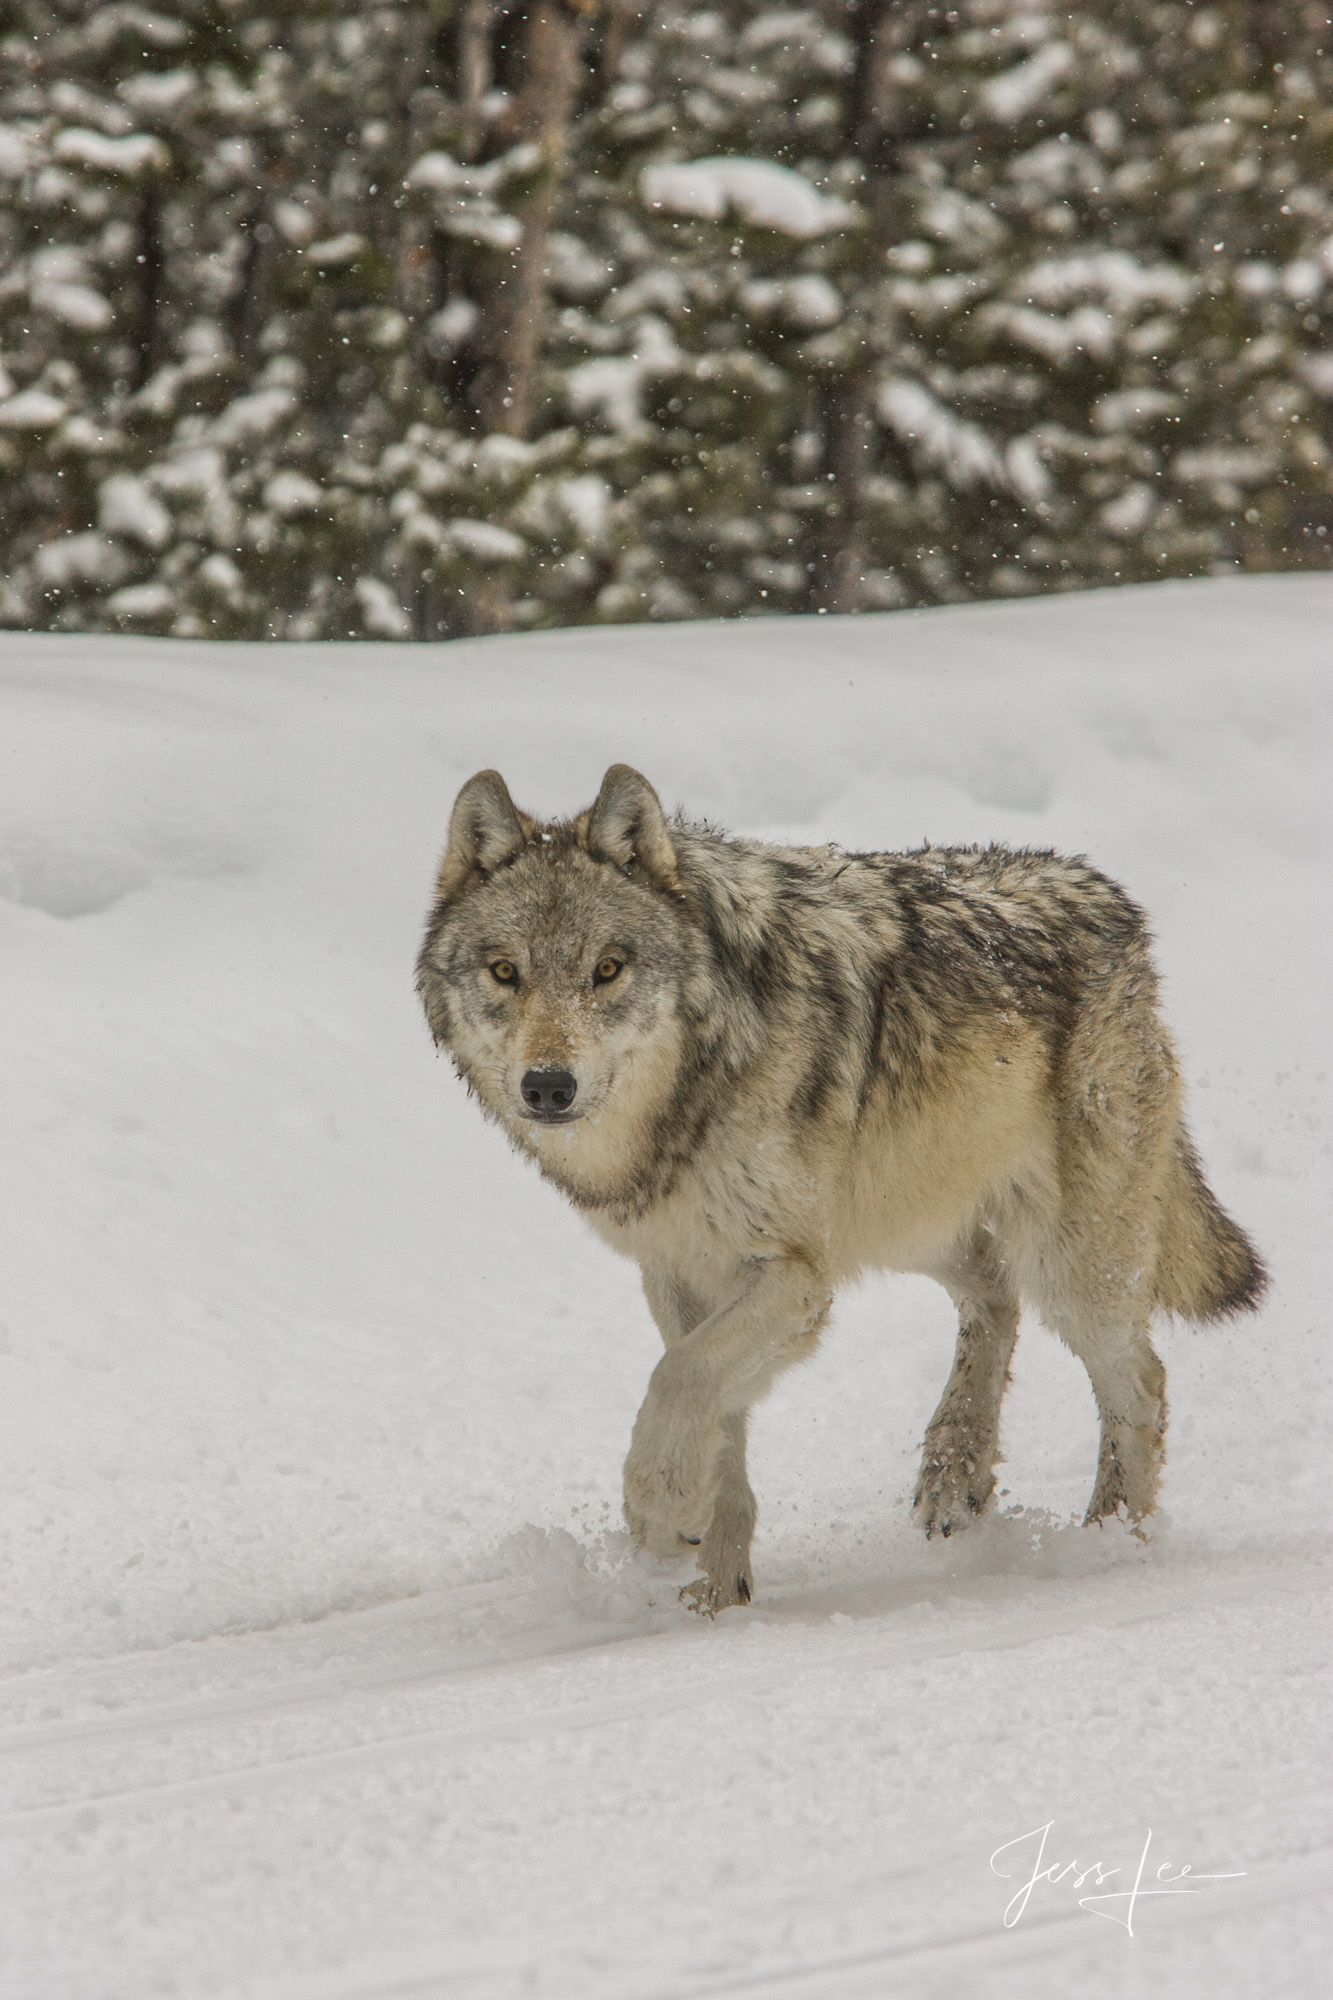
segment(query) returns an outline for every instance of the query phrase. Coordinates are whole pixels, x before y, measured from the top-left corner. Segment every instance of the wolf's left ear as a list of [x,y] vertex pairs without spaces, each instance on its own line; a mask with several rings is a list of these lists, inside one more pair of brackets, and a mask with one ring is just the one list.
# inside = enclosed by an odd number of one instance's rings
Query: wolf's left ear
[[606,772],[595,806],[579,821],[580,838],[591,855],[625,868],[636,862],[656,886],[670,891],[680,888],[675,851],[658,795],[645,778],[626,764],[616,764]]
[[478,772],[460,790],[451,815],[447,844],[438,875],[436,889],[439,902],[452,902],[476,873],[487,874],[513,860],[538,829],[535,822],[515,807],[502,776],[495,770]]

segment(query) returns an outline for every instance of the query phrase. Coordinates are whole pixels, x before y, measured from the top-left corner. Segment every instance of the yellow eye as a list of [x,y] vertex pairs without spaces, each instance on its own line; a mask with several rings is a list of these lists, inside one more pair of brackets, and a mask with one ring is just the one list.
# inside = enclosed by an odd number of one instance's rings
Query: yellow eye
[[599,984],[608,983],[616,978],[622,970],[622,962],[611,956],[607,956],[598,962],[594,974],[594,983]]
[[499,983],[509,985],[517,984],[518,975],[517,970],[513,963],[506,959],[499,959],[491,963],[489,969],[494,979]]

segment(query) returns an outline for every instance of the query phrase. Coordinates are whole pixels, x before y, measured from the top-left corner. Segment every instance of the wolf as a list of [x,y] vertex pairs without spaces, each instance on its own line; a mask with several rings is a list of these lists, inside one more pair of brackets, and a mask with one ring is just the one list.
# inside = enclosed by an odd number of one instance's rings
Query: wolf
[[635,1423],[624,1469],[624,1511],[635,1542],[661,1558],[698,1550],[699,1578],[682,1594],[707,1615],[750,1600],[756,1503],[746,1475],[746,1414],[784,1369],[812,1354],[839,1286],[870,1268],[930,1274],[950,1292],[959,1320],[953,1369],[925,1437],[914,1509],[927,1534],[952,1535],[984,1511],[995,1484],[1000,1406],[1025,1301],[1086,1365],[1100,1415],[1100,1450],[1087,1522],[1119,1515],[1139,1531],[1155,1505],[1166,1428],[1165,1373],[1149,1337],[1156,1312],[1210,1322],[1257,1306],[1267,1283],[1261,1258],[1209,1189],[1182,1119],[1179,1069],[1160,1017],[1146,918],[1121,888],[1082,859],[998,846],[877,853],[759,844],[664,812],[655,788],[635,769],[613,765],[591,809],[545,825],[517,808],[497,771],[478,772],[457,795],[416,972],[429,1029],[480,1104],[613,1249],[635,1261],[664,1347]]

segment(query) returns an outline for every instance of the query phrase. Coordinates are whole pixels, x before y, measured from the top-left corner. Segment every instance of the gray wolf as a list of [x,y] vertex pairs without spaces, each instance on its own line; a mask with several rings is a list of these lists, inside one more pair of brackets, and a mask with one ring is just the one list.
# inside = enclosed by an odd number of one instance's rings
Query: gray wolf
[[954,1368],[926,1435],[914,1507],[927,1534],[951,1535],[983,1511],[994,1488],[999,1416],[1022,1303],[1029,1302],[1087,1366],[1100,1415],[1100,1453],[1087,1521],[1119,1515],[1138,1528],[1154,1508],[1166,1426],[1164,1370],[1149,1337],[1155,1312],[1208,1322],[1257,1305],[1267,1276],[1251,1244],[1210,1192],[1182,1120],[1179,1070],[1159,1014],[1145,917],[1120,888],[1081,859],[1000,847],[863,853],[757,844],[664,814],[656,791],[636,770],[612,766],[591,809],[548,825],[517,810],[498,772],[476,774],[457,797],[417,971],[428,1026],[482,1106],[615,1250],[635,1260],[665,1350],[651,1377],[624,1467],[624,1511],[636,1542],[662,1558],[697,1548],[701,1575],[686,1594],[705,1613],[750,1600],[755,1503],[745,1471],[747,1412],[783,1369],[812,1354],[838,1286],[869,1267],[930,1274],[948,1290],[960,1315]]

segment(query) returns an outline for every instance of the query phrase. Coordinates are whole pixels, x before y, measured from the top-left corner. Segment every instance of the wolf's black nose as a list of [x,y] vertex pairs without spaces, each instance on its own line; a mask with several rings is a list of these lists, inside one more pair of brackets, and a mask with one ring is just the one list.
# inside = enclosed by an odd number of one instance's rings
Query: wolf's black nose
[[577,1082],[573,1074],[564,1069],[531,1069],[523,1075],[520,1088],[523,1101],[530,1111],[546,1116],[567,1111],[574,1101],[577,1089]]

